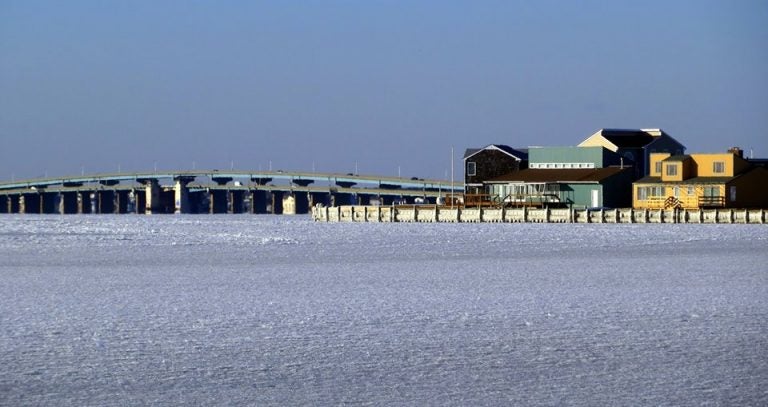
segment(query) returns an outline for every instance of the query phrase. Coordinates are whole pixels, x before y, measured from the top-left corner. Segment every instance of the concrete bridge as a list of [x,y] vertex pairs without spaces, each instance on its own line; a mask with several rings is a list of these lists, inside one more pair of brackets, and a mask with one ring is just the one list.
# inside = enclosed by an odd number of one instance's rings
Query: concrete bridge
[[0,213],[71,214],[104,214],[211,213],[298,214],[307,213],[315,204],[332,205],[359,205],[425,202],[434,204],[438,197],[461,192],[463,187],[442,180],[408,179],[365,175],[274,171],[234,171],[198,170],[194,171],[170,171],[143,173],[117,173],[34,179],[0,183]]

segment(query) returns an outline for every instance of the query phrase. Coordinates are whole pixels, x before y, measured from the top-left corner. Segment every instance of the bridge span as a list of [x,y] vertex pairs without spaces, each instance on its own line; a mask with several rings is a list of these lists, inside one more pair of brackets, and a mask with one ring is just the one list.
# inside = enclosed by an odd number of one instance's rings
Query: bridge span
[[307,213],[314,205],[388,205],[399,202],[412,203],[419,201],[435,204],[436,198],[462,192],[462,185],[452,185],[449,181],[350,174],[273,171],[240,171],[195,170],[136,173],[115,173],[32,179],[0,183],[0,213],[69,214],[112,214],[207,213],[300,214]]

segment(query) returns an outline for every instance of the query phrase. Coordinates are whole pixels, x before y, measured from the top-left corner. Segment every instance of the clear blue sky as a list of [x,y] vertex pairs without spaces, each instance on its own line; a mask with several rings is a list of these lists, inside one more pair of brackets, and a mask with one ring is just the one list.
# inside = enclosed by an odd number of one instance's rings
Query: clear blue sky
[[499,143],[520,147],[535,145],[575,145],[600,128],[662,128],[688,147],[688,152],[718,152],[734,145],[768,158],[768,1],[753,1],[217,1],[64,1],[4,0],[0,2],[0,180],[68,174],[137,170],[199,168],[267,169],[270,161],[275,169],[332,171],[351,172],[357,163],[360,173],[396,176],[399,165],[403,176],[444,177],[450,168],[450,148],[454,145],[458,163],[464,148]]

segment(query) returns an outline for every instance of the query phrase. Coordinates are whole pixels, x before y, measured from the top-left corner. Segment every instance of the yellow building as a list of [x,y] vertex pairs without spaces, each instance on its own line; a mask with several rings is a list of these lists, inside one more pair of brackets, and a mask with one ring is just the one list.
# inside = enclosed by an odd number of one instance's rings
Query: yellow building
[[649,175],[633,183],[633,207],[641,209],[665,209],[674,208],[687,209],[710,208],[768,208],[768,169],[756,163],[744,158],[741,149],[734,148],[725,153],[678,155],[671,155],[667,153],[651,153],[649,159]]

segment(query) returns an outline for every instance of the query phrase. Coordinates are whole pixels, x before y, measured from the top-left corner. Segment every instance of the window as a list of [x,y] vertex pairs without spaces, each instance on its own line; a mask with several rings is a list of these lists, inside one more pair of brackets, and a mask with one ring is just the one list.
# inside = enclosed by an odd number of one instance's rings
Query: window
[[476,176],[476,163],[474,162],[467,162],[467,176]]
[[679,186],[675,186],[674,189],[674,197],[679,198],[680,196],[680,188]]
[[676,176],[677,174],[677,165],[668,164],[666,167],[666,175],[669,176]]
[[716,174],[721,174],[725,172],[725,163],[722,161],[717,161],[713,162],[713,172]]
[[662,163],[663,162],[659,161],[655,163],[655,173],[660,174],[662,173]]
[[709,197],[719,197],[720,195],[720,188],[717,186],[708,186],[704,188],[704,196]]
[[695,186],[691,185],[689,185],[687,191],[687,195],[690,196],[694,196],[695,194]]
[[637,199],[642,201],[647,199],[647,188],[645,187],[638,187],[637,190],[637,194],[638,198]]

